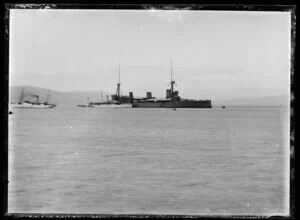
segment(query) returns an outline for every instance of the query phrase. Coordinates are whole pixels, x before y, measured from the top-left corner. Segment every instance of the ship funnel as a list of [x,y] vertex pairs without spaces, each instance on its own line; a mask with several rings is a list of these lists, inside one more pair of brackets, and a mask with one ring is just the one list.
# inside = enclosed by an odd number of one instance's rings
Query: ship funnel
[[171,91],[172,90],[168,89],[166,91],[166,98],[171,98]]
[[147,99],[151,99],[152,97],[152,96],[151,92],[147,92],[146,95]]
[[133,99],[133,92],[129,92],[129,98],[132,99]]

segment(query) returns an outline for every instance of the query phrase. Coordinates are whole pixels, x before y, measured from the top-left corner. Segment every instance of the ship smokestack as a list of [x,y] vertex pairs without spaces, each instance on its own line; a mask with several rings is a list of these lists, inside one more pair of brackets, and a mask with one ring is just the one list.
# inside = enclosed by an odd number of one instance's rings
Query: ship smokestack
[[151,99],[152,97],[152,96],[151,92],[147,92],[146,95],[147,99]]
[[132,99],[133,99],[133,92],[129,92],[129,98]]
[[134,99],[133,96],[133,92],[129,92],[129,101],[132,103]]
[[172,90],[168,89],[166,91],[166,98],[170,98],[171,96],[171,91]]

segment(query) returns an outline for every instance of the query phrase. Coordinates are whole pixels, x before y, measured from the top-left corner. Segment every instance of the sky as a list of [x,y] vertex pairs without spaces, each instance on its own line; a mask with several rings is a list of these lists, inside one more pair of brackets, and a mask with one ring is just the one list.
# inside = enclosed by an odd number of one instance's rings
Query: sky
[[183,98],[207,98],[219,100],[246,97],[262,97],[289,94],[290,88],[291,16],[290,12],[232,11],[152,10],[96,10],[10,9],[9,54],[9,86],[29,85],[61,91],[99,90],[115,93],[118,79],[118,69],[120,65],[122,95],[126,95],[131,90],[135,96],[145,96],[147,91],[151,91],[154,97],[164,97],[170,81],[171,59],[173,64],[173,78],[176,82],[175,88]]

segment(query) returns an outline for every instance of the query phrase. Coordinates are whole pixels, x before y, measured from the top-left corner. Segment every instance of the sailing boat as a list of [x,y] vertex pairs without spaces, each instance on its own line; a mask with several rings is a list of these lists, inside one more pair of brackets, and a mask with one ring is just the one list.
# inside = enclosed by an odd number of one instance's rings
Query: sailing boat
[[119,78],[117,85],[116,93],[115,95],[111,95],[112,99],[110,100],[109,100],[107,95],[107,102],[103,102],[103,95],[101,90],[102,102],[100,103],[92,103],[93,106],[98,107],[107,107],[124,108],[131,108],[132,106],[131,100],[130,97],[121,95],[121,91],[120,86],[121,86],[120,77],[120,64],[119,66],[119,70],[118,74]]
[[24,99],[26,96],[26,94],[24,92],[24,88],[22,88],[20,99],[18,103],[12,103],[9,105],[13,108],[44,108],[42,109],[48,108],[52,108],[56,107],[56,104],[53,104],[49,103],[50,95],[48,90],[47,98],[45,102],[43,103],[42,104],[39,100],[39,96],[35,94],[27,94],[27,96],[33,97],[37,100],[33,101],[24,101]]

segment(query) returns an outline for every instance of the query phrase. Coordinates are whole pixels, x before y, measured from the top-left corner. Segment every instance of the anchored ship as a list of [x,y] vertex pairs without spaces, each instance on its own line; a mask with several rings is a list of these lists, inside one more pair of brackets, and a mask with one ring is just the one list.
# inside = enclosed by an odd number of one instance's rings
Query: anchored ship
[[42,109],[48,108],[52,108],[56,107],[56,104],[53,104],[49,103],[50,96],[49,92],[48,92],[46,101],[42,103],[39,100],[39,96],[35,94],[31,94],[28,96],[33,97],[37,100],[33,101],[24,101],[24,99],[26,96],[25,92],[24,94],[24,89],[22,88],[21,96],[19,102],[17,103],[11,103],[10,106],[14,108],[44,108]]
[[111,95],[111,100],[108,99],[108,95],[107,97],[107,101],[105,102],[103,102],[103,95],[101,90],[102,102],[90,103],[93,107],[106,107],[125,108],[130,108],[132,107],[132,103],[133,97],[131,92],[131,97],[129,96],[125,96],[121,95],[121,90],[120,85],[121,87],[120,74],[120,66],[119,64],[118,78],[119,76],[117,86],[116,93],[115,95]]
[[184,99],[180,97],[178,91],[174,91],[174,86],[175,82],[172,77],[173,73],[173,69],[172,60],[171,61],[171,78],[170,85],[171,85],[170,89],[166,89],[166,98],[160,98],[160,99],[153,97],[152,96],[151,92],[147,92],[147,94],[146,98],[137,99],[133,99],[132,107],[135,108],[174,108],[172,109],[181,108],[212,108],[211,101],[212,100],[202,100]]

